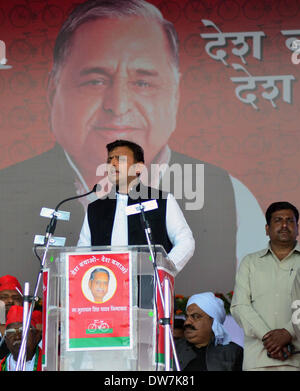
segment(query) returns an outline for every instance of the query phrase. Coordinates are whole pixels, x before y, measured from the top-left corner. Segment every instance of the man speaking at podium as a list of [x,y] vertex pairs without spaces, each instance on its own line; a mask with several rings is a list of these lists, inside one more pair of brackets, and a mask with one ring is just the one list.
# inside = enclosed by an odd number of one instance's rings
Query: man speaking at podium
[[152,232],[153,243],[162,245],[179,272],[193,255],[195,246],[193,235],[176,200],[173,195],[143,185],[139,180],[139,176],[144,167],[144,152],[140,146],[132,142],[124,140],[118,140],[106,145],[108,154],[107,163],[107,171],[111,189],[107,195],[89,204],[77,246],[102,246],[109,245],[114,246],[143,245],[147,244],[145,232],[140,221],[140,213],[127,214],[127,206],[134,205],[138,206],[139,203],[155,198],[156,202],[145,214]]

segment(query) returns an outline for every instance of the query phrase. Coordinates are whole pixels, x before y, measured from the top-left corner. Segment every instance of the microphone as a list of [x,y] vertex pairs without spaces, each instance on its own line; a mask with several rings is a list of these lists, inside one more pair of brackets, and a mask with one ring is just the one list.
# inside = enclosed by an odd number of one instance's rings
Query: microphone
[[56,213],[61,205],[69,201],[80,198],[85,197],[95,192],[96,194],[98,184],[95,184],[92,190],[88,192],[81,195],[79,195],[67,198],[59,202],[55,208],[51,219],[46,229],[45,239],[45,243],[46,241],[50,235],[50,234],[53,235],[55,230],[57,221],[57,217]]

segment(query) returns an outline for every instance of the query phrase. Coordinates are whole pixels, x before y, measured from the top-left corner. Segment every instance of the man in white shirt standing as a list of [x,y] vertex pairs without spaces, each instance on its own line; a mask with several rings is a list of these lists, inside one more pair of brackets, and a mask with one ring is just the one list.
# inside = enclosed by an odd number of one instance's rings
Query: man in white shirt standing
[[300,247],[297,241],[299,212],[295,206],[287,202],[275,202],[269,206],[266,212],[266,233],[270,239],[269,245],[266,249],[247,255],[241,262],[237,275],[231,307],[231,311],[234,318],[243,328],[245,333],[243,370],[265,371],[270,370],[300,371],[300,355],[291,355],[289,347],[293,346],[299,351],[300,342],[295,333],[292,322],[292,297],[291,293],[296,274],[300,267]]
[[141,224],[139,214],[127,214],[126,207],[155,198],[157,206],[145,213],[152,232],[153,242],[163,246],[179,272],[193,255],[195,244],[192,233],[176,200],[171,194],[143,186],[139,180],[139,175],[143,169],[144,159],[143,149],[138,145],[132,142],[124,140],[118,140],[107,145],[108,156],[107,160],[108,166],[108,177],[112,187],[108,195],[89,204],[77,246],[103,245],[122,246],[147,244],[145,233]]

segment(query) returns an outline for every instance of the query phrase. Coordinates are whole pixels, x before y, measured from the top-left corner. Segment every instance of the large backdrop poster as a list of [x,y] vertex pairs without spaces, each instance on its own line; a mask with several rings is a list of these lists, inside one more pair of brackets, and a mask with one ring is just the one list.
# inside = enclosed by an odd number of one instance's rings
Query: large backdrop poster
[[[106,160],[105,144],[118,138],[125,138],[138,142],[144,147],[147,165],[165,163],[176,172],[174,181],[182,183],[182,191],[177,197],[195,236],[196,250],[193,258],[176,279],[175,292],[188,295],[207,290],[228,292],[232,290],[237,266],[246,253],[258,250],[266,244],[263,212],[272,201],[287,200],[300,207],[299,154],[299,76],[300,0],[194,0],[150,1],[174,27],[179,39],[179,61],[177,65],[174,33],[159,40],[158,23],[138,23],[133,15],[119,23],[114,20],[91,21],[79,27],[66,52],[62,50],[65,41],[61,38],[56,50],[57,63],[53,70],[53,49],[59,31],[73,7],[85,1],[53,0],[0,0],[0,157],[1,231],[0,240],[1,274],[14,274],[22,281],[35,282],[38,264],[31,250],[34,234],[44,234],[47,222],[38,216],[42,206],[54,208],[60,200],[86,190],[102,179],[96,168]],[[59,222],[56,236],[66,236],[68,245],[76,245],[88,199],[81,202],[72,201],[65,208],[71,212],[71,222]],[[200,180],[201,172],[194,167],[204,163],[204,181]],[[193,171],[188,175],[188,165],[193,165]]]

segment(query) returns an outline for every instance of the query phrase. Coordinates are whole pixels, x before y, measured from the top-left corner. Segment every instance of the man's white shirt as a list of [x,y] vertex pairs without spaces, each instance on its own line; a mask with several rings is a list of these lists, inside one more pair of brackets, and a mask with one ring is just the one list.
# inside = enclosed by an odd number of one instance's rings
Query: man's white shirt
[[[168,253],[168,256],[175,266],[178,272],[181,270],[192,256],[195,248],[195,243],[192,232],[188,225],[182,212],[176,200],[173,195],[169,193],[167,198],[166,217],[166,228],[169,239],[173,246],[172,250]],[[111,239],[111,246],[128,246],[128,229],[126,209],[128,201],[128,195],[121,194],[117,193],[117,197],[116,208]],[[91,246],[91,234],[87,215],[86,213],[77,246]]]
[[[17,363],[17,361],[15,361],[12,355],[13,354],[9,354],[7,358],[7,371],[16,371]],[[34,355],[32,359],[27,361],[26,362],[25,367],[25,371],[33,371],[36,357],[36,355]]]

